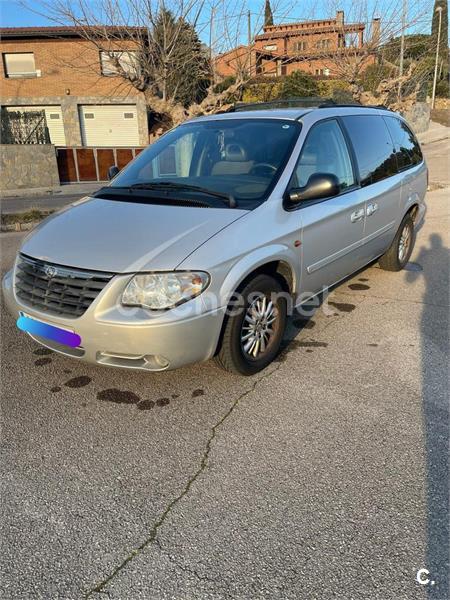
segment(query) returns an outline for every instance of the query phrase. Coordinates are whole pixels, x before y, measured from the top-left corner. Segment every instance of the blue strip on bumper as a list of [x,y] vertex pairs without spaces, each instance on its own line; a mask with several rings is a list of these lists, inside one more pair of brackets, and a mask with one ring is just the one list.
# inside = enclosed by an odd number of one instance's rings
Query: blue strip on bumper
[[81,337],[77,334],[30,318],[22,315],[17,319],[17,327],[21,330],[34,335],[53,340],[57,342],[74,348],[81,345]]

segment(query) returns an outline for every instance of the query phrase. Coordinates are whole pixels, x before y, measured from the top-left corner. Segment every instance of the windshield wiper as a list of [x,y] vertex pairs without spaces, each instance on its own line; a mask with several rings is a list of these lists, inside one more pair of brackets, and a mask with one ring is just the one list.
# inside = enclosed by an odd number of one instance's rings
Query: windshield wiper
[[129,189],[162,189],[185,190],[200,193],[221,199],[221,200],[226,201],[230,208],[235,208],[237,205],[235,198],[230,194],[215,191],[199,186],[166,181],[162,181],[160,182],[155,182],[139,183],[131,185]]

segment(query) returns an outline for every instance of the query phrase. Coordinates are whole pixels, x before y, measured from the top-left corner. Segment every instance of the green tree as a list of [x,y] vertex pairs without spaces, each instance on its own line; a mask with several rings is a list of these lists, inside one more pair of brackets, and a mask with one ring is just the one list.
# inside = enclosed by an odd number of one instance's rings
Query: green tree
[[169,10],[162,9],[156,20],[151,42],[148,51],[154,66],[154,78],[157,90],[163,100],[173,100],[187,106],[191,104],[200,102],[206,95],[210,80],[211,74],[209,58],[203,48],[194,27],[182,18],[176,19]]
[[[405,35],[404,57],[405,61],[420,60],[424,57],[429,54],[432,43],[431,36],[428,34],[412,34],[408,35]],[[399,61],[401,44],[401,37],[395,37],[390,40],[380,48],[380,55],[384,61],[387,61],[397,65]]]
[[271,10],[270,0],[266,0],[265,4],[264,19],[264,26],[273,26],[274,23],[272,9]]
[[319,87],[315,78],[307,73],[299,70],[298,70],[285,77],[280,90],[279,98],[300,97],[304,97],[319,96]]

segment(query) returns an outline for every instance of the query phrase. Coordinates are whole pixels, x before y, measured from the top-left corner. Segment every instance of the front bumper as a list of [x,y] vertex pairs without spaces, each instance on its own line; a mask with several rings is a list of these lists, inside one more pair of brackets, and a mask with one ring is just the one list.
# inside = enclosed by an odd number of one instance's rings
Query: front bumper
[[155,315],[142,309],[132,308],[128,309],[117,305],[117,299],[124,284],[124,277],[116,277],[105,288],[81,317],[69,319],[38,312],[31,307],[22,304],[17,298],[14,292],[14,278],[13,271],[9,271],[3,279],[2,288],[7,308],[16,320],[21,311],[30,317],[61,328],[73,331],[81,336],[81,347],[71,348],[47,339],[29,335],[43,345],[63,354],[91,363],[125,368],[155,371],[178,368],[187,364],[204,361],[213,356],[217,346],[224,316],[225,307],[207,311],[200,296],[187,303],[183,309],[167,311]]

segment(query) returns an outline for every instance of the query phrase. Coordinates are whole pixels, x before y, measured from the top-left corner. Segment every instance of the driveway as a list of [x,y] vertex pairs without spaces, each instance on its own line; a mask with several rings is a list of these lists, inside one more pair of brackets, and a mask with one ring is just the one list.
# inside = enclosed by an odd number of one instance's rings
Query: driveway
[[[276,363],[254,378],[239,378],[220,370],[211,362],[167,373],[149,374],[89,366],[42,349],[16,328],[12,318],[2,317],[2,353],[3,441],[1,522],[2,557],[1,598],[53,599],[110,598],[115,600],[212,599],[425,599],[448,599],[449,516],[448,507],[448,319],[449,313],[448,188],[428,193],[429,212],[407,271],[388,274],[373,265],[334,289],[329,302],[308,320],[292,318],[287,338],[291,340]],[[3,269],[10,267],[23,234],[1,234]],[[415,578],[419,568],[430,571],[427,585],[419,585]]]

